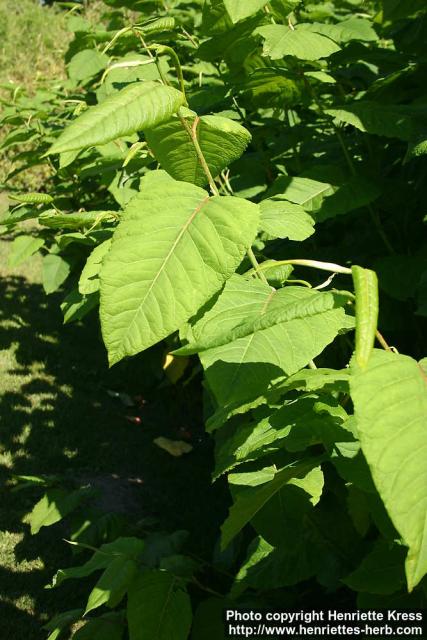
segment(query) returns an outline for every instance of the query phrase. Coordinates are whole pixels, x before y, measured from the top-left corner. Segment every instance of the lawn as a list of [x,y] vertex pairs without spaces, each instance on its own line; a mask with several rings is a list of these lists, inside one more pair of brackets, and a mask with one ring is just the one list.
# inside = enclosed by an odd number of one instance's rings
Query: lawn
[[[40,259],[36,257],[11,272],[5,267],[11,241],[4,237],[0,243],[0,373],[0,473],[1,477],[0,520],[0,590],[2,639],[25,640],[45,637],[39,625],[56,611],[70,607],[70,600],[79,601],[72,585],[51,591],[44,590],[56,568],[72,563],[71,550],[61,539],[65,535],[61,525],[44,530],[36,537],[29,536],[29,527],[21,521],[37,499],[37,491],[11,492],[9,484],[13,474],[27,475],[56,474],[88,484],[101,491],[101,507],[120,513],[132,511],[132,520],[154,516],[162,529],[190,529],[192,547],[202,552],[212,541],[223,508],[215,507],[218,491],[211,493],[211,502],[204,499],[209,488],[209,445],[204,441],[195,443],[195,450],[187,458],[175,459],[153,445],[152,440],[159,435],[176,437],[181,426],[197,428],[198,424],[188,424],[189,418],[183,401],[181,415],[177,414],[173,387],[168,388],[169,402],[161,401],[147,367],[136,359],[109,371],[96,320],[84,326],[63,325],[57,297],[47,298],[40,283],[41,271]],[[137,413],[135,408],[127,408],[107,393],[111,389],[135,394],[144,392],[147,402],[141,413],[141,424],[137,425],[127,420],[125,415]]]
[[[211,546],[224,513],[222,489],[210,490],[211,445],[201,435],[200,407],[190,410],[191,390],[177,402],[175,388],[165,378],[159,363],[159,353],[154,349],[147,356],[122,363],[109,371],[96,315],[84,324],[64,325],[59,305],[64,292],[46,297],[41,282],[41,256],[33,257],[16,269],[8,269],[8,256],[13,237],[2,235],[0,239],[0,618],[1,640],[35,640],[47,637],[40,626],[57,612],[81,605],[80,592],[71,583],[57,590],[44,590],[57,568],[74,563],[70,547],[62,539],[68,536],[67,524],[44,529],[34,537],[23,520],[41,494],[36,490],[12,491],[15,475],[57,475],[77,485],[89,485],[98,490],[97,507],[122,517],[132,513],[132,522],[154,518],[158,527],[168,530],[189,529],[191,548],[201,555]],[[60,59],[68,38],[62,16],[29,0],[0,0],[0,82],[21,82],[31,91],[35,84],[64,73]],[[193,431],[194,452],[182,458],[174,458],[153,444],[153,439],[159,436],[179,437],[182,429]],[[125,407],[111,391],[144,397],[144,407]],[[43,176],[30,171],[20,181],[34,188]],[[131,418],[136,415],[141,419],[137,425]],[[3,162],[2,173],[9,167]]]

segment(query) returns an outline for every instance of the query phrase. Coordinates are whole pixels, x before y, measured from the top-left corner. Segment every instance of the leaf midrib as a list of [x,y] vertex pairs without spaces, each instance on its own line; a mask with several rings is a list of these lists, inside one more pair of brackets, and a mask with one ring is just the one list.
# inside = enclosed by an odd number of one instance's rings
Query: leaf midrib
[[133,318],[122,337],[121,344],[123,345],[133,327],[140,312],[148,297],[151,293],[160,276],[164,270],[182,238],[196,216],[202,209],[205,204],[209,201],[210,197],[208,194],[198,205],[191,214],[181,229],[162,263],[160,268],[153,279],[141,302],[139,304],[134,313]]

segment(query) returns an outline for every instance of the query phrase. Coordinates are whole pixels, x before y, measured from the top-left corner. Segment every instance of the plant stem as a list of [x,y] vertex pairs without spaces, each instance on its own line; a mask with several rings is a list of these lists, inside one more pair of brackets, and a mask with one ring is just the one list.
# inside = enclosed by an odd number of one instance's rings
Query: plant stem
[[[281,260],[276,262],[274,266],[279,266],[289,264],[293,264],[301,266],[311,267],[330,272],[351,275],[352,273],[351,269],[334,263],[321,262],[316,260],[298,259],[290,259],[288,260]],[[264,268],[262,264],[257,267],[260,271],[271,268],[271,264],[267,265]]]
[[379,331],[380,330],[376,330],[376,337],[378,341],[384,350],[389,351],[393,351],[391,347],[388,344],[385,339]]
[[[209,168],[198,140],[197,133],[197,127],[200,120],[199,116],[196,117],[191,127],[183,116],[178,112],[181,123],[187,132],[191,140],[202,168],[208,180],[211,191],[216,196],[220,196],[220,193]],[[265,275],[260,271],[260,267],[251,248],[247,248],[247,255],[253,266],[259,279],[269,286]]]
[[186,96],[184,79],[181,66],[180,61],[178,56],[173,48],[166,45],[160,45],[156,44],[149,47],[148,48],[156,51],[157,55],[166,54],[170,56],[173,60],[177,76],[181,91],[183,93],[185,100],[185,105],[188,106],[188,104]]
[[217,186],[211,173],[208,165],[204,156],[198,140],[197,133],[197,127],[200,120],[199,116],[196,117],[191,127],[183,116],[178,112],[179,117],[182,125],[187,132],[191,140],[197,155],[200,164],[208,180],[209,184],[211,190],[214,195],[219,196],[220,194]]
[[270,286],[267,279],[263,273],[259,264],[251,247],[247,249],[247,254],[250,261],[259,279],[269,286]]

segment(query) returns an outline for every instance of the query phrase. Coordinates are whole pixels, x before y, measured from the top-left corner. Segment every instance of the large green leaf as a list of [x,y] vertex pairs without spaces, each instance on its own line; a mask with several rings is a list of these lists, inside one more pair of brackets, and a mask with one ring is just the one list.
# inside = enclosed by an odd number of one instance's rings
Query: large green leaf
[[[225,330],[217,316],[218,325],[216,326],[211,322],[203,327],[203,338],[179,349],[173,353],[180,355],[187,355],[226,345],[237,340],[286,322],[318,315],[332,309],[342,307],[348,301],[348,297],[334,292],[323,292],[308,290],[304,287],[287,287],[279,290],[268,289],[269,295],[265,301],[265,305],[258,314],[254,314],[250,317]],[[200,331],[203,320],[196,326],[196,332]],[[237,282],[237,277],[233,279]],[[263,290],[267,293],[267,289]]]
[[33,535],[38,533],[42,527],[49,526],[58,522],[72,511],[77,508],[82,501],[87,495],[87,491],[79,489],[71,492],[60,489],[49,489],[46,493],[36,504],[27,518],[31,526],[31,532]]
[[139,576],[134,582],[128,594],[128,608],[127,613],[128,619],[130,640],[187,640],[191,625],[192,616],[190,599],[179,580],[166,571],[148,570]]
[[148,81],[131,84],[119,92],[109,97],[100,104],[89,108],[66,128],[59,137],[49,149],[50,154],[63,152],[102,144],[147,128],[153,127],[167,120],[183,104],[184,98],[182,93],[171,87]]
[[261,229],[273,237],[284,238],[288,238],[295,241],[302,241],[311,236],[314,232],[314,219],[299,205],[284,201],[267,199],[260,202],[261,220]]
[[18,266],[39,250],[44,244],[44,239],[25,235],[23,236],[19,236],[15,238],[12,244],[8,260],[8,266],[12,268]]
[[216,477],[245,462],[253,461],[279,450],[299,451],[311,446],[321,444],[328,440],[334,440],[334,436],[342,433],[341,425],[343,421],[341,417],[332,415],[325,411],[315,395],[309,395],[286,403],[279,409],[257,423],[239,424],[231,431],[230,427],[219,433],[216,446],[216,465],[214,475]]
[[302,206],[307,211],[311,212],[315,221],[322,221],[336,216],[345,214],[353,210],[365,206],[379,197],[381,191],[377,184],[361,175],[356,175],[346,181],[333,184],[308,177],[301,177],[280,176],[273,186],[273,200],[285,199]]
[[68,74],[71,79],[77,82],[89,79],[97,74],[108,66],[109,57],[95,49],[85,49],[80,51],[72,57],[68,65]]
[[258,206],[245,200],[233,197],[211,197],[199,187],[174,180],[161,171],[142,178],[140,194],[130,202],[114,235],[111,249],[104,261],[101,273],[101,304],[100,313],[104,340],[108,349],[110,362],[114,363],[127,355],[132,355],[149,347],[176,330],[196,312],[222,285],[233,273],[256,235],[259,213]]
[[384,16],[385,20],[397,20],[405,18],[414,14],[419,11],[426,10],[426,5],[424,0],[406,0],[403,2],[400,0],[382,0]]
[[240,324],[244,331],[242,337],[205,351],[200,355],[209,385],[218,402],[223,408],[232,403],[243,403],[261,395],[276,381],[284,376],[293,374],[315,357],[335,338],[340,329],[347,325],[343,308],[324,308],[316,307],[317,314],[303,317],[307,312],[264,329],[252,332],[259,322],[262,326],[264,316],[269,320],[288,311],[282,305],[282,301],[304,303],[304,297],[309,301],[314,292],[300,288],[277,291],[257,280],[248,280],[235,274],[227,283],[216,303],[193,327],[187,337],[189,341],[203,344],[222,336],[228,337]]
[[427,448],[427,377],[416,361],[406,356],[375,350],[366,369],[354,371],[350,384],[362,449],[370,468],[375,485],[394,525],[409,548],[406,563],[406,572],[409,590],[413,589],[420,581],[427,571],[427,469],[425,452]]
[[83,613],[83,609],[75,609],[66,611],[59,614],[50,620],[43,628],[51,632],[47,639],[48,640],[56,640],[61,636],[63,629],[70,627],[71,625],[82,617]]
[[336,108],[328,109],[326,112],[340,122],[354,126],[361,131],[382,136],[401,139],[407,141],[415,140],[422,126],[417,116],[417,112],[409,107],[397,105],[391,105],[365,100],[367,101],[354,102],[340,108]]
[[71,271],[70,263],[61,256],[54,254],[48,254],[43,259],[42,267],[43,269],[43,286],[47,295],[58,290],[59,288],[67,278]]
[[97,608],[106,603],[111,607],[115,607],[123,598],[127,590],[137,571],[137,566],[135,562],[125,556],[119,556],[110,563],[91,592],[86,605],[85,614],[92,610]]
[[378,36],[369,20],[361,18],[354,17],[335,24],[315,23],[299,25],[299,28],[303,28],[308,31],[320,34],[326,36],[339,43],[346,43],[354,40],[370,42],[378,40]]
[[[199,161],[191,139],[178,118],[175,117],[165,124],[145,132],[147,142],[162,167],[175,179],[190,182],[199,186],[205,186],[208,181]],[[226,167],[242,155],[251,139],[250,133],[238,123],[228,118],[217,116],[207,115],[199,118],[197,122],[197,134],[200,146],[211,173],[215,177]],[[195,116],[185,118],[191,128],[194,124]]]
[[274,24],[260,27],[255,31],[264,39],[263,54],[274,60],[279,59],[285,56],[292,56],[302,60],[317,60],[320,58],[325,58],[340,50],[340,47],[332,40],[328,37],[316,33],[312,33],[304,29],[299,27],[292,29],[284,25]]
[[95,572],[107,568],[116,558],[123,558],[135,560],[139,560],[145,546],[143,539],[120,537],[113,542],[104,544],[96,550],[93,556],[83,565],[59,570],[53,579],[52,587],[58,586],[67,579],[80,579],[88,576]]
[[221,527],[222,535],[221,543],[222,548],[226,548],[233,539],[257,514],[276,494],[285,484],[305,476],[318,464],[318,460],[312,459],[293,463],[285,467],[277,473],[274,479],[266,484],[253,488],[245,489],[230,509],[229,516]]
[[89,621],[73,635],[73,639],[78,640],[121,640],[125,630],[122,612],[116,613],[109,613]]
[[333,194],[335,190],[333,186],[329,183],[316,180],[307,177],[279,176],[273,185],[272,190],[272,196],[276,199],[284,199],[296,204],[301,205],[306,211],[313,211],[318,209],[322,202],[325,196]]
[[233,23],[235,23],[248,17],[252,15],[261,9],[265,4],[265,0],[224,0],[224,4],[229,15]]
[[71,322],[77,321],[83,318],[99,304],[99,296],[97,292],[86,295],[80,293],[77,288],[73,288],[70,292],[64,299],[60,306],[63,314],[64,324]]
[[276,548],[270,544],[259,535],[249,546],[246,559],[241,566],[231,590],[231,595],[235,597],[247,588],[252,587],[263,591],[291,585],[307,579],[315,573],[316,567],[315,557],[318,550],[307,544],[306,539],[296,538],[291,546]]
[[319,208],[312,214],[316,222],[320,222],[333,217],[345,214],[356,209],[362,208],[374,201],[382,194],[379,185],[361,175],[355,175],[347,181],[337,186],[335,192],[329,195],[325,192],[325,197],[322,201]]
[[312,514],[313,508],[319,501],[323,491],[324,483],[324,477],[320,465],[306,472],[301,478],[293,478],[284,484],[257,512],[252,521],[252,525],[258,533],[272,545],[290,547],[295,544],[295,540],[303,537],[307,526],[307,518]]
[[225,598],[211,597],[203,600],[198,606],[195,612],[192,629],[191,640],[226,640],[226,634],[224,618],[224,611],[228,606],[232,606],[233,602]]
[[356,570],[354,571],[343,580],[345,584],[355,591],[360,591],[375,594],[390,594],[401,590],[404,586],[405,579],[404,570],[405,548],[394,544],[392,545],[381,538],[375,545],[372,550],[363,560]]
[[85,295],[91,294],[97,292],[100,286],[99,279],[99,275],[104,257],[106,256],[111,246],[111,238],[103,242],[95,248],[89,256],[83,269],[80,276],[78,288],[80,294]]

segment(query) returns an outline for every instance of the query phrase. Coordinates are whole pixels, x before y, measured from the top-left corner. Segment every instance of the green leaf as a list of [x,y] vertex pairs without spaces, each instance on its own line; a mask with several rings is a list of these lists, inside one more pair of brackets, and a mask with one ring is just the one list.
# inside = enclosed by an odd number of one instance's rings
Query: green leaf
[[88,599],[85,611],[85,615],[92,610],[101,606],[106,603],[111,607],[117,606],[123,598],[137,571],[137,566],[134,561],[123,556],[113,559],[106,569],[91,592]]
[[110,543],[103,544],[86,563],[80,566],[72,567],[65,569],[60,569],[54,577],[52,584],[52,588],[58,586],[67,579],[78,579],[86,577],[99,570],[105,569],[117,558],[122,558],[131,559],[135,561],[139,560],[142,553],[145,547],[144,541],[136,538],[131,538],[121,537]]
[[391,545],[381,538],[375,545],[371,552],[366,556],[356,570],[346,577],[343,581],[346,585],[355,591],[386,595],[394,593],[401,590],[405,585],[404,565],[406,548],[395,544]]
[[87,494],[87,491],[79,489],[71,492],[59,489],[50,489],[46,493],[34,507],[28,518],[31,528],[32,535],[37,534],[42,527],[49,526],[58,522],[72,511],[78,507]]
[[334,436],[342,433],[342,418],[321,411],[321,404],[316,396],[302,397],[288,403],[257,423],[239,424],[231,434],[229,428],[221,438],[221,432],[217,438],[216,453],[216,465],[214,473],[215,478],[245,462],[253,461],[279,450],[299,451],[311,446],[321,444],[329,439],[335,441]]
[[427,485],[427,467],[425,463],[425,452],[427,445],[427,377],[416,361],[407,356],[375,350],[366,369],[353,372],[350,383],[351,393],[355,408],[359,438],[375,484],[391,520],[409,549],[406,561],[406,573],[409,592],[418,584],[427,571],[427,533],[425,525],[427,517],[426,489]]
[[31,193],[16,194],[10,193],[9,198],[16,201],[21,203],[38,204],[49,204],[53,202],[54,198],[48,194],[44,193],[33,192]]
[[284,201],[280,201],[267,199],[260,202],[261,219],[260,223],[261,229],[271,236],[279,238],[288,238],[295,241],[302,241],[314,234],[314,219],[299,205]]
[[335,24],[315,23],[299,25],[299,28],[303,28],[308,31],[326,36],[339,43],[347,43],[354,40],[358,41],[371,42],[376,41],[380,38],[373,27],[372,22],[366,19],[354,17]]
[[226,635],[224,620],[224,611],[228,606],[232,606],[232,602],[224,598],[211,597],[202,601],[197,608],[194,617],[192,629],[191,640],[226,640]]
[[42,266],[43,270],[43,285],[46,295],[57,291],[67,278],[71,269],[69,262],[60,256],[53,254],[49,254],[44,257]]
[[400,0],[382,0],[382,2],[384,13],[384,18],[387,20],[399,20],[415,14],[426,9],[426,5],[424,0],[406,0],[403,2]]
[[96,75],[108,66],[109,60],[108,56],[95,49],[83,49],[73,56],[68,64],[68,74],[71,80],[78,82],[86,80]]
[[[349,298],[334,292],[319,292],[306,288],[294,286],[277,290],[264,288],[266,294],[268,290],[269,295],[265,301],[265,306],[261,309],[259,314],[255,314],[249,319],[234,325],[231,329],[224,331],[219,323],[217,328],[211,322],[208,326],[211,332],[210,334],[204,325],[203,330],[204,334],[203,339],[189,344],[173,352],[177,355],[190,355],[229,344],[238,340],[284,323],[299,319],[308,318],[344,306]],[[200,328],[200,324],[196,326],[196,332]],[[237,282],[237,278],[233,279]]]
[[280,176],[273,185],[273,196],[275,200],[280,199],[284,199],[296,204],[301,205],[306,211],[313,211],[319,208],[325,196],[333,194],[335,190],[331,184],[304,177],[300,177]]
[[[280,315],[288,313],[287,307],[283,308],[282,299],[297,302],[292,311],[310,304],[312,294],[309,290],[295,287],[277,291],[257,280],[247,280],[241,276],[235,275],[228,281],[214,306],[209,310],[192,326],[190,335],[186,336],[190,343],[207,344],[218,339],[218,333],[228,341],[234,330],[243,332],[244,336],[205,351],[200,355],[209,386],[220,406],[225,409],[229,404],[244,403],[258,397],[272,387],[274,382],[286,375],[292,375],[320,353],[335,337],[346,322],[344,310],[339,308],[323,309],[322,314],[316,302],[316,315],[284,321],[262,330],[253,330],[262,327],[264,314],[268,322],[280,320]],[[320,298],[321,306],[326,299]]]
[[409,107],[397,105],[391,105],[365,100],[364,101],[354,102],[341,108],[326,109],[326,113],[333,117],[340,122],[351,125],[363,132],[409,141],[415,139],[421,125],[419,125],[416,116],[416,112]]
[[285,25],[273,24],[260,27],[255,31],[264,39],[263,55],[267,56],[274,60],[282,58],[285,56],[292,56],[302,60],[317,60],[320,58],[325,58],[340,50],[340,48],[334,41],[327,37],[316,33],[311,33],[303,28],[299,27],[292,29]]
[[290,547],[294,544],[296,539],[303,538],[307,528],[307,521],[312,513],[314,506],[318,503],[323,492],[324,478],[322,469],[318,466],[306,472],[302,478],[294,478],[285,484],[265,503],[252,520],[252,527],[271,544],[278,546]]
[[75,622],[80,619],[83,614],[83,609],[76,609],[63,612],[50,620],[43,628],[51,632],[47,639],[48,640],[56,640],[61,634],[63,629],[68,627]]
[[264,7],[265,3],[265,0],[224,0],[224,4],[229,15],[233,23],[236,23],[252,15]]
[[364,207],[377,199],[381,194],[381,190],[377,184],[361,175],[356,175],[349,180],[341,184],[337,185],[335,192],[329,195],[325,192],[325,197],[320,204],[320,207],[312,214],[316,222],[322,222],[333,217],[342,215],[354,210]]
[[13,241],[9,255],[8,262],[8,266],[11,268],[15,268],[34,254],[44,245],[44,240],[41,238],[35,238],[31,236],[18,236]]
[[153,127],[169,119],[172,114],[176,112],[183,103],[184,97],[182,93],[171,87],[148,81],[130,85],[109,97],[100,104],[89,108],[65,129],[49,150],[50,154],[57,153],[104,144],[108,142],[144,129]]
[[356,340],[355,357],[356,361],[361,368],[366,367],[374,347],[377,327],[379,308],[378,285],[378,280],[375,272],[355,265],[352,268],[352,274],[356,298]]
[[252,487],[261,485],[274,479],[277,471],[276,467],[272,465],[272,466],[265,467],[256,471],[232,473],[228,475],[228,482],[232,485],[250,486]]
[[408,148],[407,155],[407,159],[413,158],[417,158],[423,156],[427,154],[427,137],[425,133],[419,136],[415,141],[410,143]]
[[89,256],[81,273],[78,288],[81,295],[88,295],[96,292],[100,289],[99,275],[102,265],[103,260],[110,249],[111,245],[111,239],[108,239],[96,247]]
[[122,640],[125,629],[122,612],[116,613],[109,613],[91,620],[76,632],[73,636],[73,640]]
[[316,565],[315,560],[316,549],[312,549],[304,540],[296,538],[291,547],[284,547],[276,548],[267,542],[262,536],[257,536],[249,546],[246,559],[241,566],[231,590],[231,596],[236,597],[240,595],[242,591],[249,587],[262,590],[276,589],[280,587],[289,586],[310,578],[315,572]]
[[[145,131],[146,139],[156,158],[164,169],[175,179],[193,183],[199,186],[205,186],[208,181],[199,161],[193,144],[187,132],[176,117],[168,122],[151,130]],[[198,117],[196,130],[200,146],[211,173],[215,177],[226,167],[239,158],[243,154],[251,139],[250,133],[238,123],[228,118],[211,115]],[[193,128],[195,117],[186,117],[189,126]]]
[[182,587],[181,582],[171,574],[165,571],[149,570],[139,576],[134,582],[128,594],[128,608],[127,612],[130,640],[187,640],[190,631],[192,615],[190,599],[187,593]]
[[79,229],[87,227],[96,227],[103,221],[112,222],[115,218],[115,212],[109,211],[94,211],[74,213],[64,214],[66,213],[59,213],[54,210],[50,210],[41,214],[38,219],[39,223],[47,227],[54,229]]
[[203,190],[187,183],[177,182],[161,172],[153,172],[141,180],[141,191],[129,204],[114,235],[111,249],[104,261],[101,273],[101,321],[104,340],[108,350],[110,363],[114,364],[125,356],[137,353],[156,343],[176,330],[186,321],[214,294],[219,290],[225,280],[231,276],[241,261],[256,234],[259,213],[258,206],[245,200],[233,197],[211,197]]
[[275,495],[284,485],[292,481],[305,476],[318,464],[318,460],[309,459],[293,463],[285,467],[277,473],[274,479],[268,483],[244,492],[231,507],[227,518],[221,528],[222,535],[221,542],[221,548],[226,548],[233,539],[256,515]]
[[63,314],[64,324],[77,321],[83,318],[93,309],[99,304],[99,297],[96,292],[92,294],[82,295],[76,287],[66,296],[60,306]]
[[245,81],[241,88],[242,94],[244,100],[250,100],[255,107],[262,109],[266,103],[271,107],[283,108],[300,104],[303,100],[305,88],[304,84],[299,77],[289,77],[289,72],[273,67],[262,67],[255,69]]

